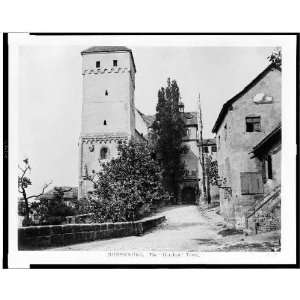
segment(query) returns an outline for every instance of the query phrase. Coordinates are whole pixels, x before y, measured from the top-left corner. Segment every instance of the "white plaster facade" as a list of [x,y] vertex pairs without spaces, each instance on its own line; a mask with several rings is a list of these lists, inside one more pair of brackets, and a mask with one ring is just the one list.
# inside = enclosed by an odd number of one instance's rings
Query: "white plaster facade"
[[[260,161],[256,159],[251,159],[251,151],[254,146],[271,132],[276,125],[281,121],[281,72],[270,65],[249,84],[246,88],[233,98],[225,103],[213,130],[216,135],[218,168],[219,172],[219,176],[223,179],[223,186],[229,187],[232,192],[230,193],[225,189],[220,189],[220,201],[221,213],[227,221],[237,227],[245,227],[245,214],[256,202],[261,200],[263,196],[263,190],[251,193],[242,193],[242,177],[243,173],[257,173],[257,177],[258,185],[263,185],[262,180],[262,166]],[[246,125],[246,118],[251,117],[260,117],[260,130],[251,132],[247,132]],[[268,101],[256,102],[257,96],[263,94]]]
[[[135,135],[135,107],[134,100],[135,78],[135,67],[131,51],[130,49],[123,47],[92,47],[82,52],[83,99],[82,106],[82,121],[81,132],[79,140],[79,181],[78,198],[84,198],[93,187],[91,181],[85,179],[88,175],[92,175],[92,172],[98,172],[100,168],[99,160],[104,162],[118,155],[117,147],[119,142],[125,142]],[[105,156],[100,154],[105,150]]]

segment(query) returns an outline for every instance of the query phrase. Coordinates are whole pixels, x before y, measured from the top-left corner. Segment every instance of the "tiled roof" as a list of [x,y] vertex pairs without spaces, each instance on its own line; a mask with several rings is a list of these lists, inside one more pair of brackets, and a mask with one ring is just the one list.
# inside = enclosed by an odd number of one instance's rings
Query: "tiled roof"
[[279,123],[274,129],[253,148],[252,152],[254,155],[255,156],[259,156],[263,154],[273,145],[279,141],[281,141],[281,123]]
[[[196,126],[198,125],[197,118],[197,112],[184,112],[182,116],[182,120],[183,120],[186,126]],[[147,127],[151,127],[153,123],[155,120],[155,115],[146,115],[141,112],[137,109],[136,109],[137,111],[141,116],[147,125]]]
[[151,127],[155,119],[155,115],[146,115],[141,112],[141,111],[136,108],[136,110],[140,115],[146,124],[148,128]]
[[184,112],[183,115],[183,120],[186,126],[194,126],[196,125],[197,127],[198,123],[197,112]]
[[[78,187],[62,186],[58,187],[55,188],[63,188],[61,189],[65,190],[69,190],[71,187],[71,190],[67,192],[64,193],[64,195],[63,199],[73,199],[78,197]],[[37,198],[39,199],[53,199],[56,191],[54,190],[56,189],[54,188],[44,194],[41,196]]]
[[203,139],[203,145],[216,145],[216,139],[214,138],[210,138],[206,139]]
[[92,46],[94,47],[89,47],[89,48],[82,51],[81,53],[84,54],[90,53],[107,52],[111,52],[122,51],[131,52],[131,49],[128,48],[124,46]]

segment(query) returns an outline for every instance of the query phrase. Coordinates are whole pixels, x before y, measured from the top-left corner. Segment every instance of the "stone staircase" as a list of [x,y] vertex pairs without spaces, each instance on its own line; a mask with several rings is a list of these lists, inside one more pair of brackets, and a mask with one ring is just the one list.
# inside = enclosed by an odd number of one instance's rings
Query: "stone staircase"
[[276,230],[280,230],[281,224],[281,185],[279,185],[272,190],[272,191],[265,195],[263,199],[259,201],[247,212],[246,219],[246,227],[252,231],[256,233],[273,231]]

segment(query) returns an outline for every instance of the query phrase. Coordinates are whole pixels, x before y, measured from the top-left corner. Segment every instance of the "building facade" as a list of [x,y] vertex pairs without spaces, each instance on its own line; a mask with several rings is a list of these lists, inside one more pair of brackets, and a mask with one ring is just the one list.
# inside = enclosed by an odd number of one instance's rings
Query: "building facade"
[[[127,142],[132,138],[139,140],[147,140],[151,134],[151,126],[156,116],[146,115],[136,109],[134,98],[136,68],[131,50],[125,47],[116,46],[116,47],[105,46],[103,47],[91,47],[81,52],[82,59],[83,92],[82,115],[82,123],[79,141],[79,177],[78,198],[85,198],[93,188],[93,183],[89,178],[100,170],[100,162],[107,162],[118,155],[118,144]],[[185,176],[180,188],[180,203],[196,203],[199,198],[201,186],[199,134],[198,129],[199,117],[196,112],[181,112],[186,128],[186,134],[183,140],[183,144],[187,145],[189,150],[181,157],[186,167]]]
[[255,204],[263,199],[265,190],[263,178],[263,162],[259,159],[251,159],[253,147],[266,137],[278,124],[281,119],[281,71],[271,64],[264,70],[249,84],[239,93],[224,104],[213,128],[213,132],[216,136],[218,165],[220,180],[220,201],[221,213],[227,221],[236,227],[246,227],[245,221],[247,214]]
[[134,94],[135,84],[135,74],[136,70],[131,50],[125,47],[92,47],[81,52],[82,58],[83,94],[81,132],[79,140],[79,182],[78,197],[83,198],[87,196],[87,193],[93,189],[93,185],[91,181],[87,179],[94,173],[98,172],[100,167],[99,160],[105,162],[118,155],[118,144],[126,142],[136,135]]
[[253,147],[252,154],[253,154],[252,158],[261,162],[262,166],[262,175],[264,187],[264,196],[263,201],[258,202],[254,205],[253,209],[249,211],[246,217],[247,228],[257,233],[276,230],[281,230],[281,124],[279,123],[263,140]]
[[[219,204],[219,189],[216,183],[212,184],[211,182],[213,181],[210,177],[212,176],[210,171],[209,169],[213,167],[213,163],[216,162],[217,164],[217,149],[216,142],[215,138],[211,138],[209,139],[203,139],[203,146],[199,145],[200,147],[200,154],[202,150],[203,152],[203,156],[205,168],[205,176],[204,174],[206,184],[207,202],[210,203],[215,204]],[[201,167],[200,173],[203,178],[202,164],[200,164],[200,169]]]

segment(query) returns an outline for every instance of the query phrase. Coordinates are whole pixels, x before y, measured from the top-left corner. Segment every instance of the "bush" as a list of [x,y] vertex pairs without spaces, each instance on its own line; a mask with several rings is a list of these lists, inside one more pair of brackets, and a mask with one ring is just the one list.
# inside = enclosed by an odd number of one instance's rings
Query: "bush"
[[161,171],[158,162],[154,160],[153,150],[147,144],[130,141],[128,145],[120,144],[119,149],[119,157],[101,165],[102,171],[96,175],[97,179],[94,182],[95,191],[89,197],[88,202],[89,212],[93,213],[93,218],[95,222],[109,222],[132,221],[137,220],[149,214],[154,207],[159,206],[170,200],[170,196],[164,189],[161,183]]

